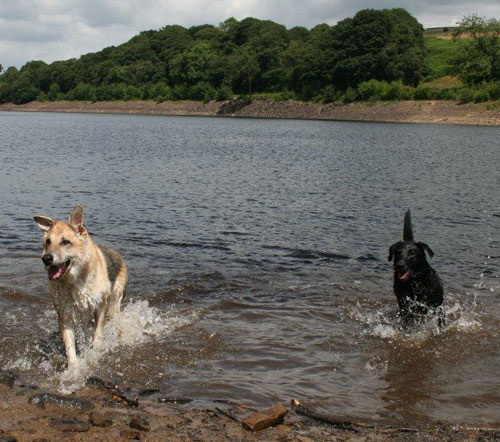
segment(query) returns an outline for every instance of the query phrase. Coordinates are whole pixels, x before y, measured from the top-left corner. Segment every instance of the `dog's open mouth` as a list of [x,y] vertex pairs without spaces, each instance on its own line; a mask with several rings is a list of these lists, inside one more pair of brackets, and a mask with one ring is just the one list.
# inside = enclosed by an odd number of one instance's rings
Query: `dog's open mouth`
[[406,282],[409,280],[410,276],[410,270],[409,270],[404,273],[400,273],[398,276],[401,281]]
[[60,264],[56,265],[51,265],[48,269],[48,276],[50,280],[55,281],[60,279],[65,273],[69,267],[72,260],[68,259],[67,260]]

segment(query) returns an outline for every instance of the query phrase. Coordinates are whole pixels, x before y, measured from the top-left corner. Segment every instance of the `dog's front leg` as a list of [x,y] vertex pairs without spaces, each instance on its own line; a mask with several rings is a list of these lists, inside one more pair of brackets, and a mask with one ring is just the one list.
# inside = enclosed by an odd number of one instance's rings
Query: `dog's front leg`
[[65,314],[64,309],[61,309],[56,306],[56,310],[58,314],[58,324],[60,333],[64,343],[67,360],[68,368],[76,367],[78,364],[78,360],[76,354],[76,349],[74,328],[72,319]]
[[76,367],[78,364],[78,360],[76,355],[75,340],[74,330],[69,327],[61,326],[61,333],[62,337],[65,347],[67,359],[68,368]]
[[99,307],[95,314],[95,327],[92,345],[95,346],[99,345],[102,335],[102,333],[106,318],[106,310],[103,305]]

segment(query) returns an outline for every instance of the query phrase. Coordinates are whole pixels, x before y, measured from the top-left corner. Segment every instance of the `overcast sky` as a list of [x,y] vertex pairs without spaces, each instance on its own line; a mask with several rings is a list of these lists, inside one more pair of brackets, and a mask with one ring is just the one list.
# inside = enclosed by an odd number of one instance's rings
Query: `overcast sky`
[[232,16],[240,20],[248,16],[275,21],[289,27],[300,25],[310,28],[320,23],[334,24],[341,19],[353,16],[358,10],[366,8],[385,8],[404,7],[426,27],[451,26],[466,14],[473,13],[488,17],[500,18],[500,0],[469,1],[453,0],[388,0],[374,1],[352,0],[139,0],[0,0],[0,64],[5,68],[12,65],[18,67],[31,60],[41,60],[48,62],[76,57],[89,52],[95,52],[108,46],[123,43],[142,30],[157,29],[169,24],[179,24],[187,27],[207,23],[216,25]]

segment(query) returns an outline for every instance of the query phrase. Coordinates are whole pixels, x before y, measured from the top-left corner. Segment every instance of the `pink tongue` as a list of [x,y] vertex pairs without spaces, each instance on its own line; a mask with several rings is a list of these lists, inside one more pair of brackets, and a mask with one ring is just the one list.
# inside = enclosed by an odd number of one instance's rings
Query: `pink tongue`
[[410,271],[407,271],[407,272],[400,276],[400,280],[405,281],[405,282],[409,279],[409,275]]
[[55,272],[55,273],[50,272],[52,273],[49,276],[51,280],[55,280],[59,279],[62,275],[63,271],[62,267],[58,267]]

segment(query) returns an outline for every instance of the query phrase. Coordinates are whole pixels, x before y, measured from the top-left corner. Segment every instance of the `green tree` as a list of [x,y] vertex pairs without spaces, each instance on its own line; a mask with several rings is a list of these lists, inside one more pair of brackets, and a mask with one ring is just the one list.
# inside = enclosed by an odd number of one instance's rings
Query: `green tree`
[[189,85],[193,85],[201,81],[206,80],[206,72],[211,63],[215,61],[217,55],[207,42],[200,41],[195,43],[185,51],[174,58],[170,65],[171,78],[175,83],[185,82]]
[[1,77],[1,81],[3,82],[12,84],[19,76],[19,72],[17,68],[13,66],[11,66],[5,71]]
[[252,93],[252,82],[260,71],[260,67],[258,61],[256,53],[248,49],[240,49],[234,56],[232,59],[232,68],[235,73],[235,83],[241,87],[236,87],[236,89],[241,91],[243,86],[247,87],[246,91],[250,96]]
[[500,20],[494,19],[487,19],[474,14],[466,16],[458,23],[459,27],[454,32],[453,37],[456,41],[463,35],[470,36],[463,43],[458,55],[453,61],[457,73],[462,80],[469,85],[478,84],[484,81],[490,82],[500,79]]
[[30,82],[28,75],[25,73],[19,76],[19,77],[12,85],[13,92],[12,93],[12,101],[16,104],[23,104],[28,102],[35,101],[40,91]]
[[31,84],[37,88],[45,92],[48,92],[51,82],[51,74],[49,66],[45,62],[41,61],[30,61],[21,68],[20,73],[25,73],[29,79]]
[[[303,27],[287,28],[275,22],[249,17],[239,21],[234,18],[229,18],[216,27],[206,24],[189,28],[175,25],[142,32],[123,44],[108,47],[98,52],[83,55],[79,58],[47,64],[42,61],[30,61],[19,70],[10,68],[0,74],[0,101],[24,101],[32,98],[35,93],[42,99],[54,100],[62,98],[109,100],[142,98],[159,100],[196,98],[201,99],[225,99],[234,93],[271,92],[285,98],[337,100],[341,97],[351,100],[356,96],[358,84],[373,79],[389,83],[401,81],[406,85],[416,85],[426,72],[425,51],[422,26],[404,9],[373,10],[365,9],[333,26],[322,23],[309,30]],[[465,59],[462,69],[472,83],[495,76],[500,70],[495,63],[487,62],[479,51]],[[400,93],[400,82],[396,84],[393,96]]]
[[77,78],[78,68],[77,61],[73,59],[66,61],[60,61],[56,62],[51,65],[51,81],[59,84],[62,93],[66,93],[75,87],[77,83]]
[[76,87],[67,94],[70,100],[83,101],[97,101],[96,91],[95,87],[87,83],[80,82]]
[[332,28],[331,37],[331,54],[335,60],[332,74],[334,81],[342,87],[353,86],[371,79],[390,81],[402,79],[406,84],[416,85],[423,78],[427,71],[423,33],[423,27],[405,9],[400,9],[381,10],[367,9],[360,11],[351,19],[345,19]]
[[12,100],[12,92],[13,94],[12,86],[8,83],[4,82],[0,82],[0,103],[4,103],[11,102]]
[[59,86],[58,83],[52,83],[49,88],[48,95],[47,93],[49,101],[56,101],[60,99],[61,97],[61,91]]

